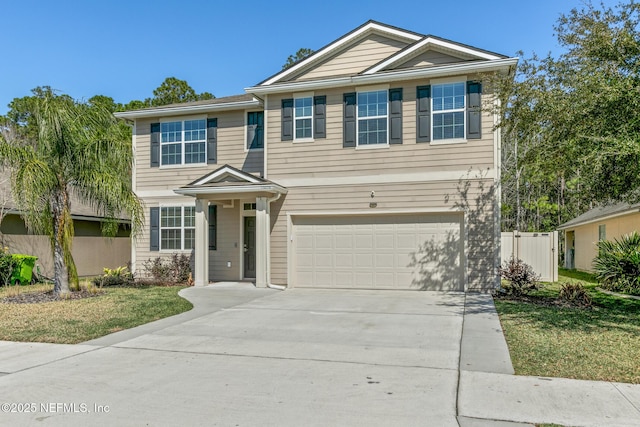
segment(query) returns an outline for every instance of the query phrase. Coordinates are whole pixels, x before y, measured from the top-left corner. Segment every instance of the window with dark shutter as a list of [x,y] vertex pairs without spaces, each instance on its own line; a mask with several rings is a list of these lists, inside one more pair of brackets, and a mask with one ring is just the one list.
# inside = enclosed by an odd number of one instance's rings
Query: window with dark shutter
[[356,147],[356,93],[345,93],[343,96],[344,103],[343,136],[343,147],[346,148]]
[[430,142],[431,138],[431,95],[431,88],[429,84],[425,86],[418,86],[416,96],[416,111],[417,115],[416,120],[416,142]]
[[390,105],[389,112],[389,122],[390,126],[389,139],[389,144],[402,144],[402,110],[403,92],[402,88],[389,89],[389,101]]
[[281,136],[281,141],[288,141],[293,140],[293,99],[282,99],[282,106],[281,129],[282,127]]
[[208,118],[207,121],[207,164],[213,164],[217,163],[217,118]]
[[313,135],[314,138],[326,138],[326,96],[314,96],[314,109],[313,116],[314,118]]
[[209,250],[217,250],[217,206],[212,204],[208,206],[209,212]]
[[262,149],[264,146],[264,112],[249,112],[247,119],[247,149]]
[[467,81],[467,139],[481,139],[481,102],[482,86],[480,82],[472,81]]
[[150,251],[159,251],[159,236],[160,214],[160,207],[151,207],[150,210]]
[[150,126],[150,167],[160,167],[160,123],[152,123]]

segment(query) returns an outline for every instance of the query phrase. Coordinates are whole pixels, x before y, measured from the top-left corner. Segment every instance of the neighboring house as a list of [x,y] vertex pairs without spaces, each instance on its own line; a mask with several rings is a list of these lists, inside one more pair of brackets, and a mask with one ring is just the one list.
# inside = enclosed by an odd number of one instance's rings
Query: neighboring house
[[494,103],[489,84],[483,84],[484,73],[510,72],[518,60],[440,38],[369,21],[303,60],[247,89],[245,95],[117,113],[132,123],[136,163],[132,186],[147,208],[145,232],[133,244],[132,258],[137,272],[145,260],[178,252],[194,254],[196,286],[213,281],[252,280],[260,287],[272,285],[327,288],[485,290],[497,286],[500,258],[499,202],[500,134],[493,129],[497,117],[479,107]]
[[[112,268],[125,265],[130,261],[131,245],[129,221],[123,218],[121,227],[116,237],[112,238],[102,237],[100,219],[92,209],[77,202],[72,202],[72,216],[74,223],[75,236],[72,245],[72,253],[79,276],[96,276],[102,274],[105,267]],[[9,248],[10,252],[38,256],[36,265],[41,274],[47,277],[53,278],[53,259],[49,236],[30,234],[25,224],[14,204],[11,195],[9,172],[0,170],[0,246]]]
[[595,208],[561,225],[558,229],[564,232],[565,252],[565,268],[587,271],[592,271],[592,263],[598,252],[597,243],[602,240],[613,240],[636,231],[640,232],[640,203],[631,205],[626,203],[619,203],[612,205]]

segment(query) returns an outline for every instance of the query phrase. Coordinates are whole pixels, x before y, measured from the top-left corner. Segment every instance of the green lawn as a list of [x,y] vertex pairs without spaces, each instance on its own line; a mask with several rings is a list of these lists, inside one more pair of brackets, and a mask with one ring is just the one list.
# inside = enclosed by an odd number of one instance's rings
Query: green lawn
[[104,293],[98,296],[89,298],[25,304],[6,303],[1,301],[8,296],[13,296],[18,293],[41,292],[52,289],[52,285],[34,285],[18,287],[14,286],[0,288],[0,340],[59,343],[77,343],[92,339],[187,311],[192,308],[192,304],[177,295],[181,287],[158,287],[154,286],[136,287],[121,287],[103,288]]
[[559,283],[547,285],[532,294],[541,302],[556,298],[562,282],[580,280],[593,298],[593,309],[587,309],[546,306],[528,302],[521,302],[497,298],[495,302],[505,334],[516,374],[525,375],[625,382],[640,384],[640,366],[637,361],[640,350],[640,300],[625,299],[601,293],[595,289],[597,284],[589,274],[569,272],[562,270]]

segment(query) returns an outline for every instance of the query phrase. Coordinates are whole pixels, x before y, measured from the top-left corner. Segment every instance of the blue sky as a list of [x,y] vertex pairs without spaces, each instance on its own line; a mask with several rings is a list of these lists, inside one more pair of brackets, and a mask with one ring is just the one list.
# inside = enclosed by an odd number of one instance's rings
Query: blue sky
[[[362,1],[326,0],[312,2],[300,1],[198,1],[140,0],[78,1],[16,0],[4,2],[1,8],[2,58],[0,65],[0,114],[7,113],[7,105],[13,98],[29,95],[32,87],[48,85],[77,99],[86,99],[97,94],[112,96],[118,103],[149,97],[166,77],[173,76],[187,81],[197,92],[209,91],[218,97],[242,93],[244,89],[280,70],[287,57],[302,47],[318,49],[368,20],[372,19],[424,34],[431,34],[507,55],[514,55],[521,49],[527,57],[533,52],[544,54],[560,50],[553,35],[553,26],[560,15],[582,4],[582,0],[548,0],[526,1],[513,0],[459,1],[425,0]],[[606,0],[605,4],[613,5],[618,1]]]

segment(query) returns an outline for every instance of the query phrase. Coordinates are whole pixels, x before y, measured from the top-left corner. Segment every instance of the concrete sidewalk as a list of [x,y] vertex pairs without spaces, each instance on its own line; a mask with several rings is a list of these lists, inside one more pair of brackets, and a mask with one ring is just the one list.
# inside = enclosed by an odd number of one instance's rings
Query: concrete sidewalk
[[[489,295],[468,294],[466,300],[460,363],[457,410],[460,427],[523,425],[514,423],[550,423],[574,427],[615,427],[640,426],[640,385],[556,378],[515,376],[513,372],[506,343],[492,299]],[[490,420],[499,420],[492,424]]]

